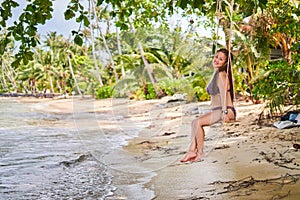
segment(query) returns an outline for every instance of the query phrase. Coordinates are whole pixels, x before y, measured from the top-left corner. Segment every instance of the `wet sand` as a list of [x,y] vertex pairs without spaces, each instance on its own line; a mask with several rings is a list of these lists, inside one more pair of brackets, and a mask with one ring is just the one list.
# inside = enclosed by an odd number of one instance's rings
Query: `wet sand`
[[[206,156],[201,162],[193,163],[180,163],[179,160],[184,156],[190,139],[191,121],[199,115],[198,110],[205,112],[207,111],[208,102],[198,103],[188,103],[181,101],[175,101],[167,103],[167,99],[144,101],[134,101],[118,99],[97,100],[81,100],[83,105],[90,105],[82,109],[89,112],[113,112],[124,117],[116,121],[115,125],[125,119],[130,121],[126,124],[130,127],[141,126],[138,135],[131,138],[123,148],[104,155],[104,161],[109,165],[114,176],[113,183],[118,188],[113,196],[106,199],[157,199],[161,200],[176,199],[280,199],[300,199],[300,151],[293,148],[293,143],[300,143],[300,128],[285,129],[281,130],[276,128],[272,125],[274,121],[265,121],[261,124],[258,123],[259,114],[262,110],[263,105],[259,104],[255,105],[243,101],[235,103],[238,113],[236,122],[223,124],[219,123],[206,128],[205,147]],[[59,100],[43,100],[39,101],[48,104],[49,111],[56,112],[73,112],[72,99],[61,99]],[[98,122],[104,127],[111,128],[110,118],[107,122]],[[123,134],[131,135],[127,131]]]

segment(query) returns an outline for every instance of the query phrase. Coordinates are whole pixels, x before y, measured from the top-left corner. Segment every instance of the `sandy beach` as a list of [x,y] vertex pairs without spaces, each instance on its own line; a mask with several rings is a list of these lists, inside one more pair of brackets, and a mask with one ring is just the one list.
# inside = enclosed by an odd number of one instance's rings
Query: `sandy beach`
[[155,199],[159,200],[178,199],[186,200],[199,199],[288,199],[296,200],[300,198],[300,150],[293,148],[293,143],[300,143],[300,128],[278,129],[273,126],[274,120],[257,120],[263,108],[263,104],[253,104],[249,102],[241,101],[235,103],[237,110],[237,121],[225,124],[219,123],[206,128],[205,147],[206,156],[201,162],[191,163],[180,163],[179,161],[185,153],[190,140],[191,120],[208,111],[209,102],[187,103],[183,101],[170,101],[166,98],[158,100],[139,101],[124,99],[116,99],[94,100],[90,98],[80,99],[69,99],[13,99],[17,101],[37,101],[35,109],[46,108],[48,112],[58,112],[71,113],[82,112],[109,113],[114,115],[115,119],[97,120],[97,124],[108,138],[111,131],[117,131],[128,138],[122,147],[101,155],[94,154],[100,162],[106,163],[114,177],[112,184],[117,187],[112,196],[106,199]]

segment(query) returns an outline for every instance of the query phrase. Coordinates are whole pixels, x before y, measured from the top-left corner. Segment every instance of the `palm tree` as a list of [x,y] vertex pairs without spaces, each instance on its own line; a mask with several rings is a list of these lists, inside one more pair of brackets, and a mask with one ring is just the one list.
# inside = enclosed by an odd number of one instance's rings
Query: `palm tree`
[[1,74],[1,79],[0,79],[2,87],[2,91],[5,91],[10,92],[12,88],[16,93],[18,89],[16,78],[16,71],[11,65],[12,61],[13,63],[13,58],[14,44],[13,40],[10,40],[10,38],[7,38],[5,30],[3,34],[0,34],[0,38],[2,39],[3,38],[7,39],[9,42],[6,47],[5,49],[1,49],[2,52],[3,50],[1,57],[0,56]]
[[1,56],[0,60],[1,66],[1,72],[2,76],[1,78],[2,90],[8,91],[12,90],[10,88],[10,84],[16,93],[17,92],[18,88],[16,80],[16,74],[15,70],[11,67],[11,63],[13,59],[12,56],[12,52],[6,52]]
[[81,58],[82,57],[87,58],[87,50],[85,46],[81,47],[65,39],[62,35],[58,35],[58,36],[54,33],[50,33],[45,43],[45,47],[44,47],[47,51],[43,55],[43,56],[40,62],[44,65],[48,66],[48,71],[51,78],[49,78],[49,83],[56,86],[56,91],[63,91],[63,93],[67,93],[68,87],[72,87],[73,82],[78,93],[82,96],[82,93],[80,89],[78,81],[78,77],[84,78],[86,77],[82,77],[86,72],[90,68],[86,68],[82,67],[79,71],[79,66],[77,57]]

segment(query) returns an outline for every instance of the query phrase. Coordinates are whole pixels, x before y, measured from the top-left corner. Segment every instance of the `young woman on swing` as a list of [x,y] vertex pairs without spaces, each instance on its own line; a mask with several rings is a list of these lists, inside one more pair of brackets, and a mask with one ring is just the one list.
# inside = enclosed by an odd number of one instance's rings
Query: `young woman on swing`
[[211,111],[207,113],[192,121],[192,128],[191,143],[189,149],[184,158],[179,161],[184,162],[196,162],[201,160],[205,155],[203,150],[205,133],[204,130],[204,126],[209,126],[221,120],[224,122],[228,122],[236,119],[236,111],[233,105],[234,92],[232,72],[231,65],[233,58],[232,54],[226,49],[221,49],[216,52],[213,60],[214,72],[211,80],[207,87],[207,91],[211,96]]

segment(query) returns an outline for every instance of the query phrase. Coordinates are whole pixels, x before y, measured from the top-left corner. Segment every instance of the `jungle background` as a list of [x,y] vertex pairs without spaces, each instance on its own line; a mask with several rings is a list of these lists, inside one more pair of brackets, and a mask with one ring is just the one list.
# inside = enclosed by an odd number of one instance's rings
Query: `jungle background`
[[[300,105],[300,41],[299,36],[300,14],[299,1],[295,0],[217,0],[194,0],[190,1],[180,0],[141,0],[137,1],[123,0],[88,0],[88,6],[83,6],[82,1],[76,0],[69,0],[68,6],[64,13],[65,20],[76,19],[78,30],[70,30],[72,37],[67,38],[54,32],[50,32],[46,35],[39,35],[38,26],[44,24],[53,17],[53,0],[29,0],[17,20],[11,24],[7,22],[12,18],[13,10],[20,6],[18,1],[2,0],[0,7],[0,63],[1,67],[0,94],[5,95],[51,96],[58,95],[91,95],[97,99],[115,97],[127,97],[133,99],[153,99],[176,94],[186,94],[187,101],[206,101],[210,99],[205,89],[212,72],[212,59],[216,49],[226,47],[234,54],[234,72],[236,98],[244,98],[255,103],[264,101],[272,113],[281,112],[284,105]],[[170,26],[169,19],[175,15],[186,19],[187,23]],[[212,33],[208,36],[200,36],[204,29]]]

